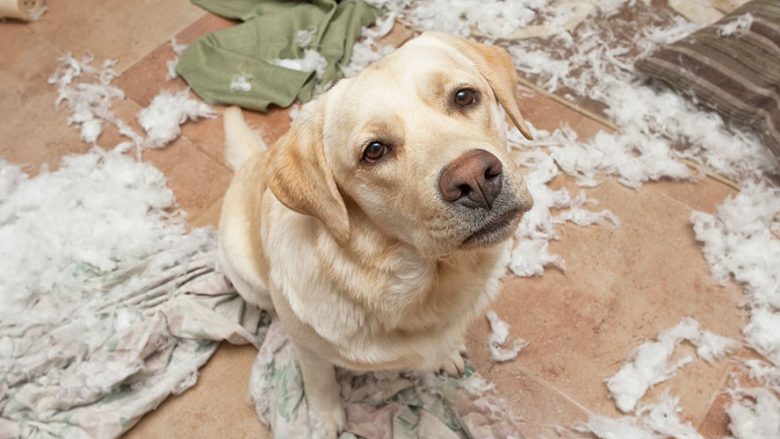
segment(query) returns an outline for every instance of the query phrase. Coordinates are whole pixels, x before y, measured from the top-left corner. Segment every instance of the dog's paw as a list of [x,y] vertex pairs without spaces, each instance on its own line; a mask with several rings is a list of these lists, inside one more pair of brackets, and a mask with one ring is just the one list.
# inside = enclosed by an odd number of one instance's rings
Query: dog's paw
[[341,404],[337,404],[336,407],[326,410],[316,410],[315,414],[319,419],[314,420],[315,425],[319,423],[321,426],[322,437],[326,439],[336,439],[339,433],[343,431],[346,426],[346,412]]
[[[465,365],[464,360],[461,354],[461,348],[454,350],[450,353],[449,357],[444,360],[439,370],[455,378],[460,377],[463,373],[465,369]],[[463,349],[465,352],[465,347]]]

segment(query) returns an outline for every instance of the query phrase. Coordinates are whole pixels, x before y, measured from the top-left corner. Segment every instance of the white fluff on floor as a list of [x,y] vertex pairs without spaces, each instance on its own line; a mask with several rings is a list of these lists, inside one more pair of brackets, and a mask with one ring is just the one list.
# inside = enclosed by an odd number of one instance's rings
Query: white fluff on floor
[[[115,270],[119,261],[129,263],[146,257],[168,247],[185,233],[185,223],[175,210],[174,193],[167,187],[164,175],[151,165],[140,163],[116,151],[104,152],[98,148],[87,154],[65,157],[55,172],[44,171],[32,179],[15,167],[0,161],[0,255],[3,261],[0,265],[0,314],[20,312],[37,303],[35,318],[45,319],[48,313],[56,313],[58,308],[79,299],[79,294],[86,291],[89,280]],[[42,309],[45,302],[50,307]]]
[[631,360],[623,365],[617,373],[607,380],[607,386],[616,405],[622,412],[627,413],[633,411],[640,399],[649,388],[660,382],[667,380],[673,376],[677,369],[691,362],[692,358],[686,356],[674,363],[670,364],[671,357],[678,345],[684,341],[688,341],[697,347],[697,355],[709,362],[713,361],[734,350],[739,345],[736,341],[701,330],[697,321],[691,318],[685,318],[676,326],[660,333],[655,341],[646,342],[635,349],[631,356]]
[[117,118],[112,109],[113,101],[125,99],[125,92],[110,83],[119,75],[112,68],[117,62],[111,59],[104,60],[99,67],[93,66],[94,58],[90,53],[80,59],[68,54],[59,59],[60,62],[55,72],[48,78],[48,83],[56,86],[58,94],[56,102],[57,107],[64,102],[68,107],[71,113],[67,120],[69,124],[79,125],[82,141],[92,145],[97,145],[105,125],[115,125],[121,134],[137,144],[142,138],[123,121]]
[[[605,210],[596,212],[583,208],[587,204],[595,204],[595,200],[587,199],[583,191],[574,197],[564,188],[553,190],[548,185],[560,172],[552,157],[539,148],[525,149],[519,131],[513,129],[509,132],[508,141],[513,148],[523,151],[516,160],[518,164],[528,169],[525,180],[535,204],[530,211],[525,213],[516,234],[517,240],[511,255],[510,269],[518,276],[537,276],[542,275],[546,266],[553,265],[563,270],[565,266],[562,257],[548,253],[549,240],[558,239],[557,225],[568,222],[583,226],[611,222],[614,227],[620,227],[620,221],[612,212]],[[534,129],[536,137],[543,138],[542,132]]]
[[[667,177],[675,179],[689,178],[694,175],[680,160],[689,159],[730,178],[741,180],[778,167],[778,160],[755,136],[729,129],[717,113],[701,110],[684,97],[672,91],[649,86],[636,78],[633,63],[661,45],[680,38],[701,27],[678,18],[667,24],[651,26],[645,29],[616,21],[607,21],[614,26],[623,26],[621,40],[616,40],[608,26],[595,20],[585,23],[576,32],[576,39],[565,33],[557,35],[553,47],[539,47],[535,41],[514,41],[509,48],[517,69],[528,74],[548,91],[571,90],[578,95],[607,104],[605,112],[619,128],[615,133],[602,132],[589,142],[579,143],[568,133],[553,133],[553,140],[557,142],[552,153],[561,167],[585,186],[595,186],[597,173],[617,175],[621,183],[634,188],[646,181]],[[674,147],[681,144],[689,145],[687,149],[677,152]]]
[[752,26],[754,17],[749,13],[745,13],[745,14],[735,17],[732,20],[725,24],[721,25],[717,32],[720,37],[741,36],[745,34],[750,28]]
[[516,359],[521,350],[528,345],[527,341],[520,338],[516,338],[509,347],[503,346],[508,342],[509,336],[509,325],[504,321],[498,317],[494,311],[488,311],[486,315],[490,328],[491,332],[488,339],[488,349],[494,362],[506,362]]
[[193,121],[203,118],[214,118],[217,114],[210,106],[198,99],[191,98],[189,88],[175,93],[167,90],[162,91],[154,98],[149,106],[139,111],[137,115],[138,121],[148,135],[143,145],[153,148],[160,148],[166,145],[179,136],[181,132],[181,125],[189,120]]
[[119,75],[111,68],[117,61],[105,59],[99,68],[92,65],[94,58],[88,54],[80,60],[69,54],[60,59],[60,65],[47,81],[57,87],[58,93],[56,104],[66,103],[71,112],[67,123],[80,125],[82,141],[99,147],[98,140],[106,125],[114,125],[121,136],[126,137],[128,141],[116,146],[120,150],[162,147],[180,135],[180,125],[189,120],[215,117],[217,113],[209,106],[203,102],[189,97],[189,90],[184,90],[177,93],[163,91],[154,98],[150,106],[140,111],[137,115],[138,121],[146,132],[146,137],[139,134],[128,123],[117,116],[113,110],[113,105],[116,100],[125,100],[125,95],[123,91],[110,83]]
[[755,439],[776,438],[780,437],[780,401],[775,393],[767,389],[761,388],[739,390],[733,393],[734,402],[728,407],[726,411],[730,419],[729,428],[737,439]]
[[175,69],[180,57],[183,52],[187,47],[187,45],[179,44],[176,38],[172,37],[169,41],[172,49],[174,52],[174,57],[166,62],[167,75],[167,79],[170,80],[176,78],[178,75]]
[[590,417],[585,425],[584,430],[592,433],[597,437],[603,439],[664,439],[668,438],[679,439],[702,439],[702,436],[698,433],[690,422],[683,423],[679,416],[680,409],[679,404],[679,398],[671,397],[668,393],[664,393],[659,402],[640,407],[637,411],[637,415],[614,418],[596,415]]
[[772,360],[775,366],[780,366],[780,301],[780,223],[780,188],[758,183],[747,183],[737,195],[726,200],[713,215],[697,211],[691,217],[696,239],[702,243],[704,255],[710,265],[713,276],[723,283],[731,277],[743,286],[749,302],[751,315],[750,322],[743,330],[748,344]]
[[353,46],[351,58],[346,66],[341,66],[342,72],[346,78],[354,76],[363,70],[369,65],[379,60],[393,51],[395,48],[389,45],[379,47],[377,41],[388,34],[393,28],[397,14],[390,12],[377,20],[373,28],[369,27],[362,28],[361,36]]

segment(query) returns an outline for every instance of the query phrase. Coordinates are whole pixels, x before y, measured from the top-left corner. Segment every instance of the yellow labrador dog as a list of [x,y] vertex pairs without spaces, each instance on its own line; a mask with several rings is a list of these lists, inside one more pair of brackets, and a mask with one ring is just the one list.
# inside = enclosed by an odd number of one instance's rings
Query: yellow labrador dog
[[408,369],[442,370],[455,376],[463,371],[464,332],[472,319],[481,312],[498,290],[513,232],[532,202],[523,179],[506,151],[505,113],[527,137],[528,132],[515,100],[516,73],[505,50],[441,34],[425,33],[353,78],[343,80],[316,100],[304,105],[287,134],[265,151],[255,140],[237,108],[225,113],[226,155],[237,172],[225,197],[220,224],[220,258],[224,271],[245,300],[277,314],[294,344],[300,362],[308,402],[321,419],[330,438],[346,425],[333,365],[355,370]]

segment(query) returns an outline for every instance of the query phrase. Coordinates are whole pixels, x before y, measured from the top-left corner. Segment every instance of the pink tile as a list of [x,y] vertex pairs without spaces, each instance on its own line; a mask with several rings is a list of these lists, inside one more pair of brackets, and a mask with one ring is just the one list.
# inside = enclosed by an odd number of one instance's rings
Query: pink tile
[[204,10],[194,5],[189,0],[177,0],[161,2],[151,2],[143,0],[84,0],[76,2],[50,2],[48,10],[39,21],[27,25],[33,32],[63,52],[72,52],[79,55],[85,52],[92,52],[98,59],[111,58],[118,59],[117,70],[121,72],[158,46],[205,14]]
[[[514,392],[513,376],[525,370],[536,374],[551,386],[594,412],[611,415],[618,414],[608,396],[604,381],[618,370],[636,346],[657,336],[658,332],[675,325],[684,317],[692,316],[700,321],[703,327],[720,334],[737,338],[746,318],[739,308],[741,291],[733,285],[722,287],[714,283],[688,223],[689,209],[669,198],[648,190],[633,191],[609,180],[588,194],[600,201],[599,207],[611,209],[624,223],[618,230],[605,225],[585,228],[569,225],[561,227],[561,240],[551,244],[551,250],[566,259],[566,273],[551,268],[540,278],[519,278],[508,276],[502,293],[493,307],[501,317],[512,325],[512,334],[532,342],[515,362],[494,367],[484,346],[488,326],[482,319],[474,324],[469,349],[478,370],[497,383],[499,390],[521,410],[522,397]],[[682,371],[671,384],[675,394],[680,395],[688,417],[695,421],[702,419],[727,370],[726,364],[708,365],[698,362]]]

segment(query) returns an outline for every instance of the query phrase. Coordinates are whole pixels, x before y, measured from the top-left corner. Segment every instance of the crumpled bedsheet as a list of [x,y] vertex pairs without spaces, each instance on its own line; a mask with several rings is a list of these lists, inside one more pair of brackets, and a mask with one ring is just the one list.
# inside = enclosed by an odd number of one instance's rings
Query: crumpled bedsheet
[[[85,287],[90,293],[84,303],[75,302],[54,314],[9,316],[0,323],[0,438],[22,437],[115,438],[130,429],[146,413],[154,409],[172,394],[179,394],[196,383],[198,369],[207,362],[222,340],[235,344],[250,343],[259,348],[249,388],[261,420],[271,427],[275,438],[317,437],[316,421],[309,414],[294,350],[278,320],[271,322],[267,314],[245,303],[216,266],[216,235],[211,229],[197,229],[166,251],[116,271]],[[340,439],[369,438],[515,438],[514,420],[486,382],[470,367],[460,380],[438,375],[406,372],[357,374],[342,370],[338,373],[348,417],[347,430]]]
[[[359,438],[386,439],[434,438],[441,439],[474,438],[520,438],[515,426],[517,421],[506,408],[503,401],[496,396],[492,385],[488,383],[468,364],[464,375],[457,379],[441,374],[414,372],[394,372],[356,373],[339,369],[337,375],[341,388],[341,398],[347,412],[347,428],[338,439],[355,439]],[[309,412],[303,389],[302,377],[295,355],[295,351],[279,321],[275,320],[271,324],[252,370],[251,380],[251,392],[258,415],[263,422],[271,427],[274,438],[309,438],[320,437],[316,417]]]
[[246,305],[215,265],[216,236],[213,230],[199,229],[164,252],[114,272],[91,285],[84,286],[90,293],[83,304],[75,294],[73,304],[51,314],[5,316],[0,325],[0,438],[23,437],[105,438],[118,436],[132,427],[142,415],[154,409],[170,395],[180,393],[196,383],[198,369],[211,357],[221,339],[238,344],[252,343],[259,347],[268,324],[259,310]]

